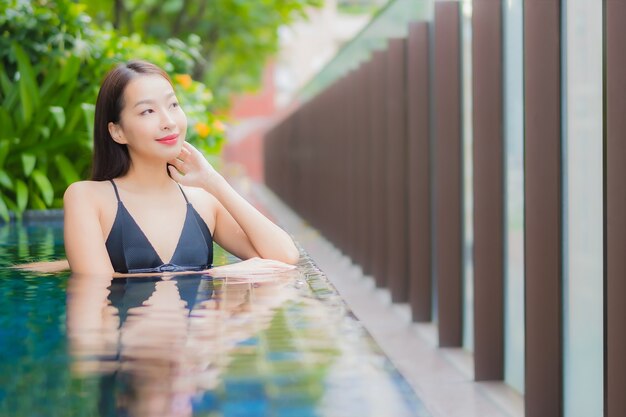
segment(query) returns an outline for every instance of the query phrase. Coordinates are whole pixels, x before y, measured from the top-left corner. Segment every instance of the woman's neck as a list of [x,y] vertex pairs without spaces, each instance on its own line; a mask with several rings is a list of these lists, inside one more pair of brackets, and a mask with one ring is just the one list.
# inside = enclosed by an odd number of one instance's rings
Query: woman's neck
[[163,161],[156,160],[144,160],[140,158],[133,158],[128,171],[122,178],[127,185],[138,191],[141,190],[142,192],[161,191],[172,186],[173,179],[168,176],[166,165]]

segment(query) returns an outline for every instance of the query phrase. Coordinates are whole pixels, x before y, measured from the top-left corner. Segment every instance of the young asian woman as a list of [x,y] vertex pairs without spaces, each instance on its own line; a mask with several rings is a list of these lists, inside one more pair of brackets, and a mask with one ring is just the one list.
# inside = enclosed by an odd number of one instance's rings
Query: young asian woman
[[263,215],[234,190],[197,149],[186,141],[187,118],[177,99],[172,82],[164,70],[148,62],[135,60],[118,65],[106,75],[99,91],[95,111],[93,168],[91,180],[72,183],[64,194],[64,241],[68,262],[29,264],[36,270],[62,269],[68,266],[74,274],[136,274],[191,273],[211,269],[213,240],[252,268],[284,269],[298,262],[299,252],[288,234]]

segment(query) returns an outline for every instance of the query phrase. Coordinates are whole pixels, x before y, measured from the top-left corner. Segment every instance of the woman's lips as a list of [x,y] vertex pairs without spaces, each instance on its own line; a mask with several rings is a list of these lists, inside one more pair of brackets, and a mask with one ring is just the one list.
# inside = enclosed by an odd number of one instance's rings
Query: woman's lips
[[167,145],[173,145],[177,143],[177,140],[179,135],[177,134],[172,134],[156,140],[159,141],[157,142]]

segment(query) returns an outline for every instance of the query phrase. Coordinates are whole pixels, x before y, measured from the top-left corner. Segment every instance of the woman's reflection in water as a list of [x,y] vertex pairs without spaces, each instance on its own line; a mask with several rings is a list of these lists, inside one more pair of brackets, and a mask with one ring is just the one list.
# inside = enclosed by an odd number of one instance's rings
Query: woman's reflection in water
[[86,376],[100,375],[100,396],[99,407],[101,416],[189,416],[193,415],[192,400],[194,395],[217,387],[219,374],[228,365],[228,351],[238,342],[248,338],[269,325],[273,314],[273,309],[295,295],[295,278],[298,271],[288,271],[271,276],[254,276],[235,278],[214,278],[206,274],[166,275],[148,277],[116,278],[72,275],[68,283],[67,314],[68,335],[73,356],[75,373]]

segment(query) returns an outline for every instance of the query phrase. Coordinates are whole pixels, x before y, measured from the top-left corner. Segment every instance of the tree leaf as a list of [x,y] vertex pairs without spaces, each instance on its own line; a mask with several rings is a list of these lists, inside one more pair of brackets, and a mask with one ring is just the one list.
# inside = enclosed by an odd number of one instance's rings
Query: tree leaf
[[43,210],[47,208],[47,206],[44,202],[37,194],[33,193],[31,193],[31,207],[34,209],[39,210]]
[[8,96],[13,89],[13,85],[7,75],[3,65],[0,62],[0,86],[4,95]]
[[36,162],[36,156],[32,154],[26,153],[22,153],[21,158],[25,177],[27,177],[28,178],[31,174],[35,166]]
[[59,171],[65,180],[66,184],[68,185],[75,182],[79,181],[80,177],[76,171],[73,165],[68,158],[63,155],[59,154],[55,156],[55,163]]
[[58,127],[62,130],[64,128],[66,120],[64,108],[57,106],[51,106],[50,105],[49,110],[52,114],[56,122]]
[[10,177],[7,173],[7,172],[1,169],[0,170],[0,185],[1,185],[10,190],[13,190],[13,184]]
[[10,212],[11,211],[17,215],[19,214],[19,210],[15,202],[9,198],[5,196],[5,200],[4,200]]
[[72,54],[64,64],[61,69],[61,73],[59,79],[59,84],[65,84],[70,80],[74,80],[77,78],[80,68],[80,59]]
[[52,185],[49,180],[45,174],[38,170],[34,170],[32,173],[32,177],[41,192],[43,198],[46,205],[50,206],[52,203],[54,195],[54,191]]
[[4,200],[4,196],[1,192],[0,195],[0,216],[4,221],[8,223],[10,219],[9,215],[9,211],[7,206]]
[[24,123],[28,124],[38,103],[38,93],[36,80],[32,66],[27,55],[18,43],[14,41],[13,46],[14,53],[18,64],[18,70],[20,75],[18,83],[20,92],[20,100],[22,107],[22,114]]
[[[7,110],[8,113],[12,114],[18,112],[17,106],[19,103],[19,99],[20,95],[19,88],[15,88],[10,91],[5,99],[3,104],[3,108]],[[15,123],[19,126],[19,121],[16,117]]]
[[46,72],[39,90],[41,98],[48,96],[53,90],[59,86],[58,78],[60,70],[58,66],[51,66]]
[[9,113],[4,107],[0,107],[0,125],[2,129],[2,131],[0,134],[6,134],[11,132],[15,129],[14,128],[13,122]]
[[4,139],[0,139],[0,167],[2,167],[7,156],[9,151],[10,143],[10,139],[6,138]]
[[39,127],[39,131],[42,137],[46,138],[44,139],[49,139],[50,135],[50,129],[48,126],[40,125]]
[[[84,138],[87,137],[86,133],[78,132],[73,132],[65,134],[55,134],[54,140],[48,141],[43,141],[29,147],[29,151],[34,154],[41,154],[46,153],[50,154],[67,153],[70,149],[73,150],[92,149],[92,143]],[[89,152],[83,157],[90,159]]]
[[66,118],[67,120],[65,126],[65,131],[74,131],[78,129],[82,130],[78,126],[83,120],[84,112],[80,106],[72,104],[72,105],[66,108]]
[[84,113],[87,131],[89,133],[90,141],[89,140],[90,147],[93,147],[93,139],[94,125],[95,109],[95,105],[90,103],[81,103],[81,107]]
[[164,3],[163,2],[161,8],[162,12],[170,14],[175,13],[179,13],[183,7],[183,1],[181,0],[169,0]]
[[29,197],[28,192],[28,188],[26,184],[21,180],[17,179],[16,182],[16,191],[17,203],[18,213],[22,213],[26,209],[28,202]]

